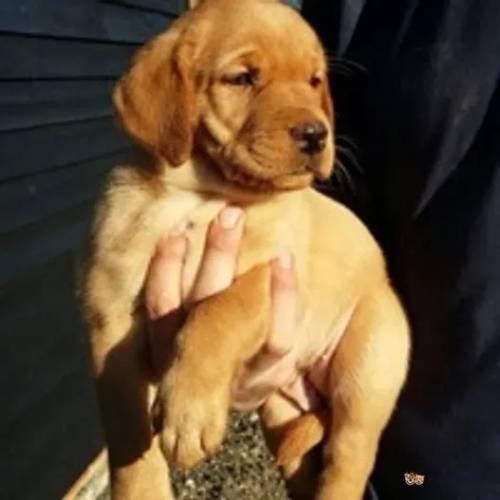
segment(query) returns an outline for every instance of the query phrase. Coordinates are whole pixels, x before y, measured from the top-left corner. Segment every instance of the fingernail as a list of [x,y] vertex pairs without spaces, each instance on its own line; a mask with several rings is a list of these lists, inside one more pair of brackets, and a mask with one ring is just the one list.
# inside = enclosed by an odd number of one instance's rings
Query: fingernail
[[219,216],[219,220],[220,224],[223,228],[228,230],[230,229],[234,229],[238,223],[242,215],[242,210],[237,207],[228,207],[223,209],[223,210]]
[[178,222],[170,232],[170,236],[179,236],[185,233],[188,223],[186,220],[181,220],[183,221]]
[[284,251],[278,256],[277,261],[278,259],[278,264],[282,269],[286,269],[287,270],[291,269],[293,261],[291,253],[287,251]]

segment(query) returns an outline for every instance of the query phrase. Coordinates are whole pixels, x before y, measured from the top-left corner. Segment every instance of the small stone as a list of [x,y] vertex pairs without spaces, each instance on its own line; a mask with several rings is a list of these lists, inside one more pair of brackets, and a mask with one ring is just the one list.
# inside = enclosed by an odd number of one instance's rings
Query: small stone
[[253,413],[249,415],[249,420],[251,423],[255,423],[259,421],[260,420],[258,415],[257,413]]

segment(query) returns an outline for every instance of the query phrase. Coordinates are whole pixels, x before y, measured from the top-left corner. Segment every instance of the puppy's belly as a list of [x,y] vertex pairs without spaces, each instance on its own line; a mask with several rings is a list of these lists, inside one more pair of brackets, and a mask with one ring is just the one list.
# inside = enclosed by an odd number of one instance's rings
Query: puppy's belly
[[[334,319],[324,331],[324,335],[312,342],[302,344],[302,351],[298,354],[300,361],[304,367],[295,377],[292,383],[282,388],[281,392],[303,412],[315,411],[323,407],[330,391],[329,375],[335,351],[350,321],[355,306],[351,306]],[[307,334],[302,338],[307,339]],[[321,327],[318,323],[315,327]]]

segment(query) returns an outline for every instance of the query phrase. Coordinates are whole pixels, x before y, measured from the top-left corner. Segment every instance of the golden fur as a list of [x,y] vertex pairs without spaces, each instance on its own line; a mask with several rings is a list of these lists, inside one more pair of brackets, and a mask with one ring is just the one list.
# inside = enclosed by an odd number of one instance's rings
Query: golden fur
[[[275,393],[260,411],[288,478],[296,477],[296,495],[305,486],[305,498],[360,500],[374,462],[379,438],[393,409],[406,374],[409,345],[406,318],[389,283],[381,251],[362,223],[347,209],[310,188],[313,176],[328,177],[334,158],[332,112],[323,52],[315,34],[295,11],[276,2],[261,0],[208,0],[176,21],[169,30],[143,48],[115,89],[114,103],[124,128],[155,157],[150,169],[134,165],[115,168],[97,207],[82,288],[82,308],[87,325],[111,465],[114,499],[171,499],[167,465],[162,455],[175,465],[189,468],[216,450],[224,437],[231,383],[239,367],[254,356],[266,341],[270,310],[270,260],[284,248],[294,253],[300,308],[296,357],[299,371],[306,371],[328,347],[333,325],[348,324],[331,365],[329,402],[334,412],[300,418],[300,411]],[[189,248],[182,285],[183,300],[189,303],[210,222],[227,202],[245,208],[245,231],[237,265],[237,279],[229,289],[191,307],[184,326],[173,336],[169,368],[159,381],[152,379],[147,369],[144,318],[140,303],[145,277],[157,242],[181,220],[188,220]],[[291,137],[290,129],[312,120],[323,123],[329,137],[319,154],[304,154]],[[310,454],[301,456],[324,434],[325,425],[328,431],[323,447],[322,472],[315,492],[300,480]],[[152,436],[149,409],[157,387],[161,431],[157,438]]]

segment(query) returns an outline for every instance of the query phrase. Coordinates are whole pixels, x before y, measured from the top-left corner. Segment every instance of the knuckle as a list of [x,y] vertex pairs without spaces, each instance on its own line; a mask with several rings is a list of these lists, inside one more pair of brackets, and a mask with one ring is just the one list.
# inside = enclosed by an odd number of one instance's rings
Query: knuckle
[[161,294],[152,298],[147,299],[145,304],[147,313],[149,319],[153,321],[159,319],[163,317],[167,314],[179,307],[179,303],[173,300],[169,297],[164,294]]
[[164,260],[181,260],[185,252],[186,244],[185,237],[181,236],[176,236],[174,237],[167,237],[160,240],[158,244],[156,249],[156,253],[155,257]]
[[273,267],[272,278],[274,288],[278,290],[295,290],[295,276],[294,272],[290,269],[284,269],[278,266],[274,265]]
[[213,250],[218,251],[224,253],[234,253],[237,251],[239,242],[239,234],[233,231],[229,231],[221,229],[216,223],[213,223],[210,228],[207,238],[207,246],[209,250]]

